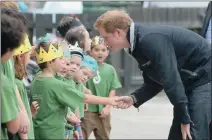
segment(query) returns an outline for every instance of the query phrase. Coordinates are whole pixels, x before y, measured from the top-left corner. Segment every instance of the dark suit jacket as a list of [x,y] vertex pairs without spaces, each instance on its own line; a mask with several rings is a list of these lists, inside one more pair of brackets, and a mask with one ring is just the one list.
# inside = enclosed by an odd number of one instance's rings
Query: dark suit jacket
[[208,26],[210,19],[212,16],[212,2],[210,2],[207,8],[206,13],[206,17],[205,15],[203,26],[201,32],[201,37],[202,35],[205,39],[205,35],[207,31]]

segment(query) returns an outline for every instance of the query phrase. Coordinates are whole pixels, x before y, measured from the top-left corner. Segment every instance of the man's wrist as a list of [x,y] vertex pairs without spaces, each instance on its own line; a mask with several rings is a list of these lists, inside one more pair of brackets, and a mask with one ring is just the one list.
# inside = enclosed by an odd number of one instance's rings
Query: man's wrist
[[132,98],[133,101],[133,104],[137,103],[137,100],[134,95],[130,94],[132,95],[128,95]]
[[175,108],[176,112],[176,113],[179,118],[181,123],[184,124],[188,124],[192,122],[190,118],[189,112],[188,109],[187,104],[183,103],[177,105],[175,106],[176,110]]

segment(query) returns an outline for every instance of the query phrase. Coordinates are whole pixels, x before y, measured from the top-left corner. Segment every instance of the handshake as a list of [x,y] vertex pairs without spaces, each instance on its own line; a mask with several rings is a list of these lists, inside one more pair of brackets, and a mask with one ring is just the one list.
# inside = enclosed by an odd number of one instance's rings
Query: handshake
[[110,97],[110,105],[114,106],[113,107],[113,108],[126,109],[130,107],[134,104],[133,98],[130,96],[116,96],[114,97]]

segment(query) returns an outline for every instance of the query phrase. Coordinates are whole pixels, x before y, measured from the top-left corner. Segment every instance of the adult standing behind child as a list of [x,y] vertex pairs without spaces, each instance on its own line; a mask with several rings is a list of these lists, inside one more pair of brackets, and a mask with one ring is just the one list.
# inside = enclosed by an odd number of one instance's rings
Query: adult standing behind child
[[[87,88],[91,90],[94,95],[104,97],[114,97],[116,94],[116,89],[121,88],[121,85],[114,67],[104,62],[107,57],[109,53],[109,51],[108,47],[104,45],[104,41],[102,37],[97,36],[92,39],[91,52],[91,56],[95,58],[98,63],[98,68],[97,75],[86,83]],[[109,139],[110,135],[111,127],[111,118],[110,114],[111,106],[109,105],[99,105],[95,104],[93,105],[89,104],[88,109],[89,110],[85,112],[84,118],[82,118],[82,122],[81,124],[83,132],[83,135],[84,139],[88,139],[91,133],[94,132],[96,139]]]

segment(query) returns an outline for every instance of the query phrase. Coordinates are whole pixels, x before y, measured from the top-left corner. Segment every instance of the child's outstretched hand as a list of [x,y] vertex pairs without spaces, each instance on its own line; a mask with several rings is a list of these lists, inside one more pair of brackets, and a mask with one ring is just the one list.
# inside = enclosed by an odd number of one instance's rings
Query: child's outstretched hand
[[110,113],[110,107],[109,106],[105,106],[101,112],[99,117],[102,118],[103,118],[107,117]]
[[33,101],[31,105],[31,110],[32,116],[33,118],[36,114],[39,108],[39,105],[37,101]]
[[110,105],[113,106],[117,106],[118,104],[118,102],[116,100],[120,97],[117,96],[112,97],[108,98],[110,99]]

